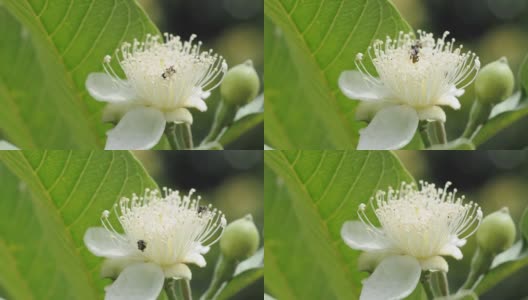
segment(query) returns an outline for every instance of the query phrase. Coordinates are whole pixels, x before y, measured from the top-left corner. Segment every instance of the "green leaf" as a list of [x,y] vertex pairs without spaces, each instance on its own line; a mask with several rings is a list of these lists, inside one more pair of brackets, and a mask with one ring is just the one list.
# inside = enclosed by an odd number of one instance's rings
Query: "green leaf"
[[510,276],[522,268],[527,267],[528,265],[528,251],[526,251],[520,255],[518,259],[511,261],[505,262],[490,270],[478,284],[475,289],[475,292],[479,295],[481,295],[490,289],[498,283],[504,279]]
[[528,55],[526,55],[526,56],[521,64],[519,71],[519,78],[521,86],[524,92],[523,94],[526,95],[528,95]]
[[106,126],[101,121],[101,110],[105,105],[92,99],[86,92],[85,81],[88,73],[102,71],[102,61],[105,55],[110,54],[124,41],[130,41],[134,38],[142,39],[146,33],[158,33],[156,28],[135,1],[131,0],[108,1],[104,0],[70,1],[48,0],[2,0],[5,6],[20,23],[8,15],[4,9],[0,8],[0,33],[4,37],[0,51],[0,128],[9,141],[21,148],[37,148],[54,149],[77,148],[92,149],[104,145]]
[[110,282],[99,277],[101,259],[88,252],[83,243],[83,235],[88,227],[99,226],[102,210],[110,209],[120,196],[143,192],[146,187],[155,188],[155,184],[135,158],[129,152],[109,151],[86,152],[82,151],[69,152],[61,151],[40,152],[26,151],[0,151],[0,188],[2,192],[0,203],[0,264],[2,268],[0,275],[0,295],[10,300],[25,299],[101,299],[104,286]]
[[266,67],[265,78],[266,86],[265,135],[267,144],[276,149],[287,149],[298,148],[321,149],[333,148],[344,149],[355,148],[358,140],[358,131],[362,126],[360,122],[355,121],[354,113],[357,102],[347,99],[340,91],[337,84],[338,78],[342,71],[356,68],[354,63],[357,52],[364,52],[375,38],[385,39],[386,35],[393,36],[401,30],[407,31],[411,29],[388,0],[345,0],[309,2],[302,2],[291,0],[265,0],[265,47]]
[[472,139],[474,145],[478,146],[480,145],[495,135],[500,131],[510,126],[515,122],[528,115],[528,98],[520,102],[522,103],[514,110],[501,113],[491,119],[485,124],[481,128]]
[[265,151],[265,213],[266,217],[265,230],[265,283],[267,290],[278,299],[358,299],[361,286],[361,279],[366,276],[357,272],[357,258],[360,252],[351,249],[345,245],[340,236],[341,225],[346,221],[357,219],[357,210],[360,203],[367,201],[378,189],[386,189],[389,185],[396,187],[403,181],[412,182],[412,178],[393,154],[386,151],[328,151]]
[[528,206],[524,211],[520,221],[519,227],[523,237],[524,241],[528,243]]
[[254,114],[249,114],[234,122],[219,139],[219,143],[223,145],[227,145],[233,142],[246,132],[260,124],[264,121],[264,113],[252,113]]
[[230,281],[226,284],[215,298],[215,299],[220,300],[225,300],[230,299],[234,296],[241,290],[246,287],[255,282],[264,276],[264,266],[259,268],[254,268],[244,271],[236,276]]

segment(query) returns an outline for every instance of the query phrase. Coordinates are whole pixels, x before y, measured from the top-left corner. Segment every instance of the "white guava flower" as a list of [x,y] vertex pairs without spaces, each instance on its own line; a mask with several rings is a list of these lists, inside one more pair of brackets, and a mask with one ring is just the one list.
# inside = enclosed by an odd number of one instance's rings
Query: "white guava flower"
[[[199,206],[200,197],[193,199],[194,189],[188,195],[182,196],[177,192],[165,188],[163,198],[157,190],[146,190],[143,196],[133,195],[131,199],[123,197],[114,205],[115,221],[111,220],[109,211],[103,211],[101,220],[103,227],[93,227],[88,229],[84,237],[84,242],[89,251],[97,256],[106,258],[102,266],[101,273],[103,277],[117,278],[114,283],[105,289],[107,300],[125,299],[140,300],[157,298],[163,286],[165,278],[173,278],[190,280],[192,275],[187,263],[203,267],[207,264],[202,254],[208,253],[210,245],[219,240],[227,223],[222,212],[209,206]],[[115,228],[119,223],[124,232],[120,234]]]
[[86,81],[86,87],[90,95],[97,100],[109,103],[103,113],[103,122],[119,122],[115,128],[107,132],[108,137],[105,149],[111,150],[124,149],[149,149],[156,145],[163,133],[167,122],[192,124],[193,118],[188,108],[195,108],[202,112],[208,109],[204,99],[210,96],[210,91],[221,83],[227,70],[227,65],[224,59],[211,51],[201,51],[201,42],[193,43],[196,36],[192,35],[188,41],[182,41],[179,36],[165,34],[165,41],[160,40],[160,36],[147,35],[144,42],[125,43],[116,51],[115,56],[126,78],[122,79],[111,66],[112,56],[106,55],[103,65],[105,73],[90,73]]
[[419,37],[415,38],[413,33],[405,34],[401,32],[396,40],[387,37],[385,42],[378,40],[367,50],[369,59],[374,66],[379,78],[369,72],[362,53],[357,54],[356,59],[357,70],[345,71],[341,74],[338,83],[341,90],[347,97],[362,101],[357,110],[356,118],[364,120],[371,117],[364,114],[374,115],[369,125],[360,132],[358,149],[398,149],[409,143],[415,134],[419,120],[438,121],[445,122],[446,116],[441,106],[449,106],[456,110],[460,108],[459,98],[464,92],[464,88],[474,80],[480,68],[480,62],[477,56],[471,52],[462,53],[462,46],[454,48],[454,39],[446,42],[447,32],[441,38],[434,40],[433,34],[417,31]]
[[375,197],[370,199],[370,205],[381,227],[376,227],[366,214],[367,205],[361,204],[358,210],[359,221],[348,221],[343,224],[341,231],[341,235],[345,243],[351,248],[379,255],[382,259],[375,269],[371,276],[364,281],[360,299],[364,300],[391,299],[400,299],[410,295],[418,283],[422,270],[439,271],[448,272],[448,264],[442,256],[451,256],[457,259],[461,259],[463,255],[459,248],[466,243],[466,239],[476,231],[482,220],[482,212],[479,206],[473,202],[463,203],[464,197],[456,197],[456,190],[448,193],[449,181],[442,189],[426,182],[420,182],[420,189],[414,184],[403,183],[398,191],[389,188],[388,192],[378,191]]

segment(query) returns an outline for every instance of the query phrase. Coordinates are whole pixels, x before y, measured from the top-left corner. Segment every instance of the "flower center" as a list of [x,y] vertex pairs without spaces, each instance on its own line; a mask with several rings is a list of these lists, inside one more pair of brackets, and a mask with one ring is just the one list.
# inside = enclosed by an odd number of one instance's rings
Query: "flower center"
[[165,34],[165,42],[160,42],[160,36],[147,35],[146,39],[143,43],[136,40],[131,44],[125,43],[117,50],[115,55],[126,76],[127,81],[121,80],[110,66],[111,56],[105,56],[104,70],[115,79],[115,83],[133,88],[138,96],[138,100],[144,105],[167,110],[171,110],[182,107],[192,96],[201,97],[220,84],[227,70],[227,65],[224,59],[211,51],[201,51],[201,42],[194,44],[195,35],[191,35],[189,41],[182,41],[179,36]]
[[[202,247],[206,247],[217,241],[226,225],[225,217],[220,211],[209,206],[199,206],[200,198],[192,199],[193,189],[188,195],[181,197],[178,191],[164,189],[165,196],[161,197],[157,190],[152,191],[148,190],[140,197],[134,195],[130,198],[121,198],[114,208],[117,217],[124,230],[127,244],[138,250],[147,260],[162,265],[168,265],[183,262],[186,256],[197,251]],[[103,213],[103,225],[108,229],[115,232],[108,219],[109,213]]]
[[370,84],[387,91],[388,100],[397,103],[406,104],[416,108],[422,108],[436,105],[443,96],[456,92],[456,87],[466,82],[460,89],[464,88],[474,80],[480,67],[480,61],[473,52],[461,53],[463,47],[454,48],[454,39],[446,42],[447,32],[441,38],[434,40],[433,35],[418,31],[418,37],[400,32],[398,38],[394,40],[388,37],[385,42],[377,40],[368,50],[368,54],[379,76],[379,79],[370,74],[363,62],[363,55],[359,53],[356,59],[356,65],[359,71],[365,75],[365,80]]
[[[456,189],[452,192],[446,191],[451,183],[447,183],[443,189],[434,187],[435,185],[420,181],[421,187],[419,191],[414,184],[407,184],[403,183],[399,191],[389,189],[388,193],[380,191],[376,195],[375,200],[371,198],[371,205],[382,227],[381,231],[377,229],[377,234],[382,234],[399,252],[419,258],[425,258],[436,256],[444,246],[460,239],[464,239],[473,234],[482,218],[482,213],[479,207],[472,202],[466,204],[462,203],[464,197],[456,198]],[[373,226],[365,214],[365,204],[359,210],[360,219],[369,226]]]

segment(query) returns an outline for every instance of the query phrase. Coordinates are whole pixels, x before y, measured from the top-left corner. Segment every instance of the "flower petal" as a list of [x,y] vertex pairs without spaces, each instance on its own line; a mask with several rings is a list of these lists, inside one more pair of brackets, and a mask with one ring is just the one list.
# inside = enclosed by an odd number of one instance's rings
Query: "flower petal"
[[360,131],[360,138],[357,150],[389,150],[402,148],[411,141],[417,129],[419,120],[417,112],[413,109],[407,106],[400,105],[387,107],[379,111],[368,126]]
[[438,106],[433,106],[426,108],[417,110],[419,120],[436,121],[445,122],[446,120],[446,115],[442,108]]
[[180,108],[169,112],[165,112],[165,118],[166,122],[185,123],[190,124],[190,126],[193,122],[193,117],[189,110],[185,108]]
[[139,106],[133,101],[124,101],[120,102],[108,103],[104,108],[102,114],[102,122],[117,122],[129,111]]
[[341,90],[348,98],[365,101],[371,101],[382,100],[386,95],[386,93],[378,87],[369,86],[364,77],[360,72],[356,71],[345,71],[341,73],[338,82],[338,84]]
[[88,92],[96,100],[106,102],[120,102],[135,99],[135,93],[133,89],[115,83],[113,78],[109,75],[105,73],[90,73],[88,76],[85,84]]
[[170,278],[181,279],[191,280],[192,278],[192,273],[188,266],[186,264],[178,263],[164,268],[164,273],[166,278]]
[[386,107],[393,105],[393,104],[387,102],[381,101],[368,101],[364,102],[360,102],[358,106],[356,108],[355,116],[356,120],[370,122],[375,116],[379,111]]
[[421,275],[421,266],[415,258],[408,256],[390,256],[383,260],[378,266],[370,277],[363,281],[363,285],[360,300],[375,300],[384,299],[388,300],[395,299],[401,299],[411,294],[417,285]]
[[446,260],[441,256],[435,256],[426,259],[420,260],[420,263],[422,270],[439,271],[448,272],[448,265]]
[[112,258],[105,259],[101,267],[101,277],[106,278],[117,278],[120,273],[127,267],[133,264],[136,264],[145,260],[140,256],[126,256],[128,257]]
[[453,257],[458,260],[462,259],[463,257],[463,255],[461,251],[456,245],[449,243],[450,244],[446,244],[439,252],[439,255],[448,255]]
[[207,105],[205,101],[203,99],[201,94],[195,94],[191,96],[190,96],[185,103],[184,106],[187,107],[195,108],[202,112],[206,111],[207,109]]
[[102,227],[90,227],[86,232],[84,236],[84,242],[88,250],[95,255],[101,257],[122,257],[130,255],[132,251],[127,243],[123,241],[124,237],[122,235],[121,238],[114,233],[109,232],[109,231]]
[[105,300],[155,300],[160,293],[164,282],[164,274],[161,268],[157,265],[150,263],[141,263],[132,265],[124,269],[113,284],[105,288],[106,293]]
[[346,244],[353,249],[360,250],[368,251],[379,250],[384,250],[388,248],[388,244],[387,241],[380,239],[379,236],[369,232],[366,225],[359,221],[348,221],[343,224],[341,231],[341,236]]
[[460,109],[461,105],[458,99],[458,97],[462,96],[466,90],[462,89],[458,89],[454,86],[452,86],[449,91],[439,99],[436,103],[438,105],[446,105],[451,107],[456,110]]
[[164,131],[166,123],[163,113],[155,109],[151,108],[140,107],[127,112],[119,122],[115,128],[107,132],[108,139],[104,150],[143,150],[152,148],[158,143]]
[[2,140],[0,140],[0,150],[21,150],[12,144],[6,141]]
[[206,266],[206,262],[203,256],[198,252],[192,252],[188,254],[187,255],[183,260],[186,263],[191,263],[195,264],[200,267],[204,267]]

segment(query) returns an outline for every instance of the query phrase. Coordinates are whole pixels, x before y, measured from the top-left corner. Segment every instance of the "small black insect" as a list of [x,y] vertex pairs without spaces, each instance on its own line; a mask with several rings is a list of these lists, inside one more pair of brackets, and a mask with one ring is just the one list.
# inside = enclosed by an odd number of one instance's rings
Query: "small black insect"
[[207,210],[207,206],[204,206],[202,205],[198,207],[197,213],[200,214],[205,211]]
[[410,58],[411,59],[413,63],[417,63],[419,60],[419,54],[420,50],[422,47],[421,43],[418,39],[414,44],[411,45]]
[[164,79],[167,79],[171,77],[172,75],[176,73],[176,69],[175,71],[174,66],[170,66],[169,68],[165,69],[166,70],[162,73],[161,77]]
[[137,243],[138,249],[143,252],[144,252],[145,248],[146,250],[147,244],[144,240],[138,240]]

